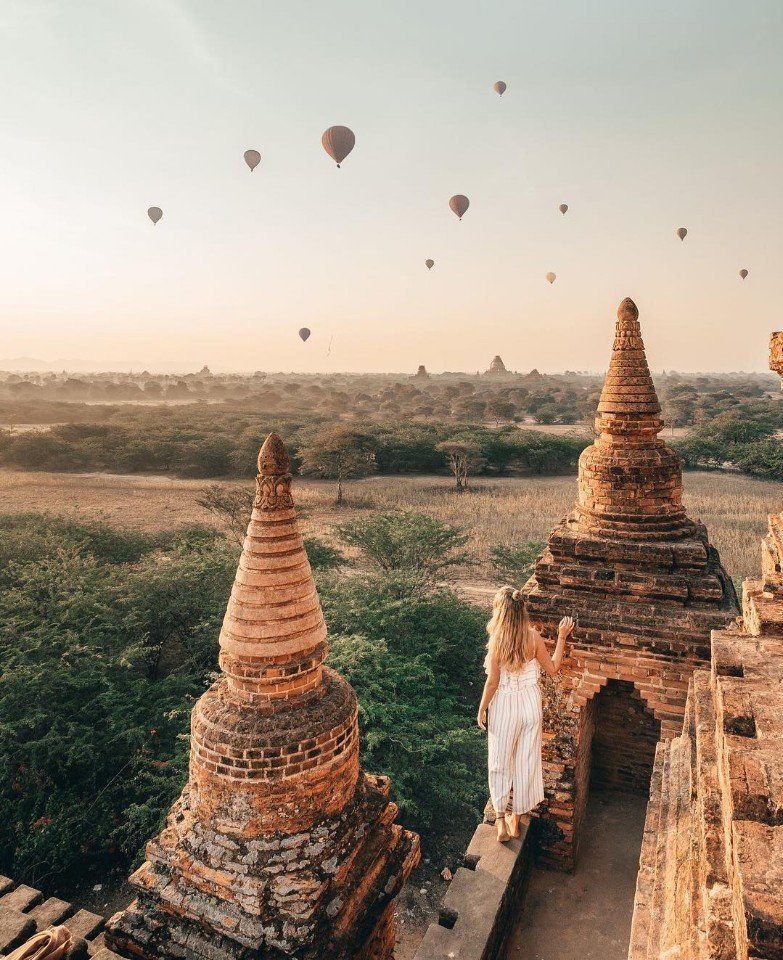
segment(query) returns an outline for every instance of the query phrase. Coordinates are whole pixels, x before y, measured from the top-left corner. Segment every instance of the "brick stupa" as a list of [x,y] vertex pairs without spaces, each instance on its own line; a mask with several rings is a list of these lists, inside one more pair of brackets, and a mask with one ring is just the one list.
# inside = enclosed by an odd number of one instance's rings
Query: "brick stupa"
[[500,375],[507,374],[508,372],[502,359],[498,354],[493,359],[487,371],[487,374],[494,375]]
[[660,408],[646,359],[636,305],[628,298],[619,307],[613,351],[595,422],[600,435],[580,456],[577,504],[573,512],[555,527],[525,589],[531,617],[551,637],[564,614],[578,618],[560,684],[548,687],[544,702],[547,861],[570,869],[574,863],[592,769],[593,783],[646,794],[657,738],[676,736],[681,730],[689,679],[695,667],[710,662],[710,630],[723,628],[738,615],[736,594],[703,525],[688,518],[683,507],[681,465],[678,455],[661,440]]
[[388,800],[389,781],[360,771],[356,696],[348,683],[324,665],[327,632],[292,500],[289,460],[279,436],[271,433],[261,449],[253,510],[220,637],[220,677],[199,700],[192,713],[189,780],[160,835],[147,845],[146,861],[131,878],[138,899],[110,921],[108,939],[113,948],[129,957],[240,960],[290,957],[311,960],[389,960],[395,941],[393,900],[419,857],[418,838],[394,823],[397,808]]

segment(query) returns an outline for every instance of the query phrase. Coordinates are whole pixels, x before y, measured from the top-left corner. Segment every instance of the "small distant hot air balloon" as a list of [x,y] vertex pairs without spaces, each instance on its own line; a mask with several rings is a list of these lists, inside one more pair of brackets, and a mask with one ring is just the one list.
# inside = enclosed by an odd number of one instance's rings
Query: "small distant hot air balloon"
[[449,201],[449,207],[458,217],[461,220],[468,208],[470,203],[469,199],[463,195],[453,195]]
[[747,269],[744,268],[739,271],[739,275],[742,280],[743,280],[747,277],[749,272]]
[[426,259],[425,262],[426,267],[430,270],[431,270],[434,265],[434,260],[432,259]]
[[311,334],[310,328],[302,327],[298,332],[299,336],[303,342],[307,341]]
[[249,149],[244,152],[244,160],[252,172],[261,160],[261,155],[256,149]]
[[680,227],[676,230],[676,234],[682,242],[684,240],[688,232],[686,228]]
[[163,212],[161,208],[153,206],[149,208],[147,212],[149,217],[153,224],[157,224],[162,217],[163,216]]
[[350,153],[355,145],[355,134],[347,127],[338,125],[329,128],[322,134],[322,144],[325,150],[334,161],[339,169],[341,163]]
[[568,209],[568,204],[563,203],[559,205],[559,211],[564,215],[567,213]]
[[506,90],[508,84],[501,80],[494,83],[493,90],[501,97]]
[[556,279],[556,274],[553,272],[549,272],[545,275],[547,280],[550,284],[553,284]]

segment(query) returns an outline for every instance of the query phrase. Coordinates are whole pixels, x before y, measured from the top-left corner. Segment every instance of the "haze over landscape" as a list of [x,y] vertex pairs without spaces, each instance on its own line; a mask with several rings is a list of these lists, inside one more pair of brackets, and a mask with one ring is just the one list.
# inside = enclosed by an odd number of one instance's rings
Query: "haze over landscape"
[[[1,368],[27,357],[61,368],[266,370],[349,371],[477,370],[500,351],[509,369],[603,369],[617,302],[630,294],[640,307],[653,369],[764,370],[770,312],[780,300],[780,233],[783,199],[778,183],[783,137],[777,122],[783,75],[778,46],[783,10],[776,1],[637,4],[562,0],[548,4],[439,2],[213,3],[202,0],[83,1],[68,7],[50,0],[4,0],[0,4],[0,73],[5,111],[0,136],[0,193],[5,225],[0,253]],[[357,134],[357,146],[339,172],[320,147],[321,132],[331,124],[348,124]],[[447,208],[453,193],[466,193],[472,205],[460,224]],[[241,158],[247,147],[261,151],[261,165],[251,174]],[[153,204],[165,211],[154,228],[145,212]],[[295,334],[304,324],[314,331],[306,345]],[[498,78],[509,85],[501,98],[491,88]],[[690,231],[682,244],[674,234],[682,224]]]

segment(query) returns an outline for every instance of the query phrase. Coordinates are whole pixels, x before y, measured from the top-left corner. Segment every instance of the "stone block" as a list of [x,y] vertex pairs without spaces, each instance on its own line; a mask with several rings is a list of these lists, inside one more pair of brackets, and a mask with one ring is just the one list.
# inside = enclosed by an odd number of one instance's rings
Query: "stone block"
[[15,908],[0,903],[0,952],[7,953],[23,943],[36,932],[36,925],[34,919]]

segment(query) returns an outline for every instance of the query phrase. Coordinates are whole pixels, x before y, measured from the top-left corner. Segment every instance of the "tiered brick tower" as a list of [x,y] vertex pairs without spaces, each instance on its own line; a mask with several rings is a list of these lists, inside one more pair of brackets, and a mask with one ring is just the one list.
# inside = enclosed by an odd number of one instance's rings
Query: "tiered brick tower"
[[498,354],[493,359],[487,371],[488,374],[497,375],[505,374],[508,372],[502,359]]
[[293,957],[302,960],[389,960],[394,948],[393,900],[418,858],[418,838],[395,824],[396,806],[388,801],[389,781],[360,772],[356,696],[347,682],[325,666],[326,627],[294,511],[288,456],[279,437],[271,433],[261,449],[254,507],[220,637],[221,677],[201,698],[192,712],[190,777],[161,834],[147,845],[147,860],[131,879],[139,898],[109,922],[112,948],[133,957],[238,960]]
[[575,510],[556,526],[525,590],[532,618],[552,636],[562,615],[578,617],[560,688],[550,689],[545,699],[545,775],[547,783],[548,859],[555,865],[573,867],[592,766],[595,779],[609,787],[647,792],[657,736],[672,737],[681,730],[689,678],[695,666],[709,661],[709,630],[724,626],[738,615],[736,594],[702,525],[687,518],[683,507],[680,458],[660,439],[660,408],[648,367],[635,304],[628,298],[619,306],[614,347],[595,422],[600,435],[580,457],[578,499]]

